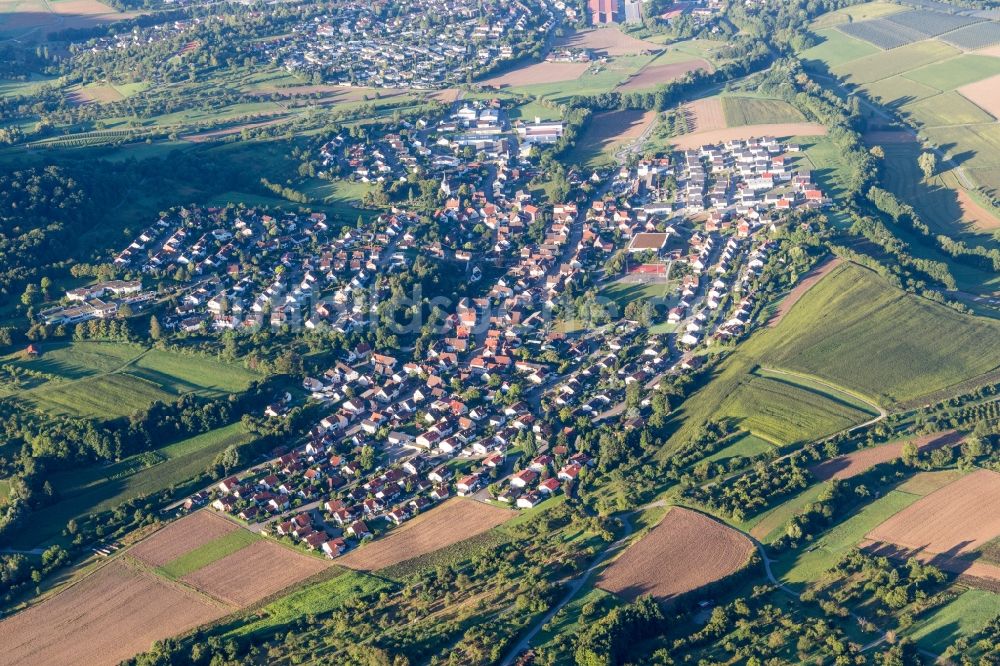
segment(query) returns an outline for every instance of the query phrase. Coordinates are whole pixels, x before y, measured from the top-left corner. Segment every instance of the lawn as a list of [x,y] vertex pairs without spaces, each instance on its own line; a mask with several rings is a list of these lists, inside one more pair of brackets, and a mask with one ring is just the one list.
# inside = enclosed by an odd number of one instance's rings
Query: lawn
[[987,623],[1000,614],[1000,595],[985,590],[968,589],[952,601],[934,610],[929,614],[917,620],[905,635],[916,641],[919,647],[935,654],[939,654],[961,637],[974,634],[982,629]]
[[919,499],[919,495],[893,490],[865,506],[859,511],[831,529],[804,550],[791,551],[778,560],[774,566],[776,576],[786,583],[805,583],[815,581],[826,571],[831,568],[848,552],[862,540],[867,533],[892,516]]
[[800,57],[804,62],[813,61],[818,61],[829,67],[835,67],[874,54],[881,54],[880,50],[874,46],[863,41],[850,37],[836,29],[828,28],[815,31],[821,42],[817,45],[801,52]]
[[253,440],[253,436],[245,432],[239,422],[167,446],[155,451],[136,455],[109,466],[91,466],[49,474],[48,478],[59,498],[56,503],[39,510],[32,515],[32,529],[22,531],[15,547],[30,547],[55,538],[70,519],[113,508],[122,502],[133,498],[152,494],[173,486],[181,485],[201,475],[219,454],[229,446],[243,445]]
[[158,572],[172,579],[178,579],[242,549],[261,539],[259,535],[246,529],[237,529],[200,546],[182,555],[158,568]]
[[805,122],[805,117],[789,103],[782,100],[747,97],[723,97],[722,100],[727,126],[734,127],[749,125]]

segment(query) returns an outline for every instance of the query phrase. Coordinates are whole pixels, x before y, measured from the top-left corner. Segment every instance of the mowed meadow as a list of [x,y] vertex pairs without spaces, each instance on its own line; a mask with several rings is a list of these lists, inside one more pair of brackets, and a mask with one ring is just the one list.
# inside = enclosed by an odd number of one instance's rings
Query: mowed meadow
[[41,355],[36,358],[25,358],[19,353],[0,359],[0,367],[8,365],[17,370],[27,371],[28,379],[16,386],[0,384],[0,393],[16,394],[18,399],[49,414],[104,419],[130,415],[157,400],[170,401],[183,394],[192,393],[205,397],[215,397],[244,390],[258,375],[238,365],[227,363],[206,355],[151,349],[142,345],[116,342],[76,341],[40,344]]
[[756,333],[720,365],[708,382],[678,409],[674,419],[679,425],[664,450],[665,455],[696,434],[706,421],[724,421],[732,431],[746,432],[782,448],[817,439],[875,418],[879,409],[914,400],[990,373],[1000,365],[1000,347],[986,343],[1000,335],[1000,322],[964,314],[940,304],[901,291],[870,270],[845,261],[805,292],[776,325]]

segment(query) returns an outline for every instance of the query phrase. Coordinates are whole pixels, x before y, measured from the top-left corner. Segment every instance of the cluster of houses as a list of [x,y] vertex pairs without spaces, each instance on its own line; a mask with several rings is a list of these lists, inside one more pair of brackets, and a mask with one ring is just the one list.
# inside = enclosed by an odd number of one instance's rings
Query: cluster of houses
[[112,280],[69,290],[65,293],[64,300],[66,304],[43,310],[38,314],[46,324],[57,325],[65,325],[81,323],[93,319],[107,319],[117,317],[120,308],[124,305],[135,308],[156,298],[155,291],[143,291],[141,280]]
[[325,82],[351,86],[433,89],[462,83],[499,63],[521,57],[528,46],[543,38],[561,19],[547,3],[528,0],[477,2],[470,0],[402,0],[393,4],[393,11],[388,14],[376,7],[363,4],[344,4],[294,26],[290,35],[260,45],[273,60],[293,72],[309,75],[318,74]]
[[324,213],[270,215],[255,209],[185,207],[161,216],[154,225],[144,230],[114,260],[122,270],[143,272],[157,278],[183,276],[186,280],[174,296],[177,303],[174,313],[163,323],[182,331],[251,329],[263,326],[329,327],[345,333],[368,322],[370,292],[377,272],[401,268],[406,262],[401,252],[416,240],[407,231],[416,216],[398,209],[378,216],[363,230],[347,228],[331,230]]

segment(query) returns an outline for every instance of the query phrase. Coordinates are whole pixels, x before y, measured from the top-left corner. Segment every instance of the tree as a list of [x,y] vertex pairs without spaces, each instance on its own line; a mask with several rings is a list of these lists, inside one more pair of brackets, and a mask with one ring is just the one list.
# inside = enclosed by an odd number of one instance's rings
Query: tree
[[161,339],[162,335],[162,330],[157,318],[154,314],[150,319],[149,330],[149,337],[153,340],[157,340]]
[[937,158],[935,154],[931,152],[923,152],[918,159],[918,164],[924,175],[925,179],[930,179],[935,173],[937,166]]
[[362,447],[359,458],[359,464],[364,471],[369,471],[375,467],[375,449],[371,446],[367,445]]

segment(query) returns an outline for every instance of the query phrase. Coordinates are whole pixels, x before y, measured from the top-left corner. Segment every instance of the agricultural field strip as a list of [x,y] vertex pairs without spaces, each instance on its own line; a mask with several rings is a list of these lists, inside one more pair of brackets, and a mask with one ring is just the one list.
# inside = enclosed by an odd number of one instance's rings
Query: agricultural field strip
[[209,541],[190,551],[181,555],[159,567],[158,572],[172,579],[178,579],[233,553],[249,546],[261,538],[254,533],[244,529],[238,529]]

